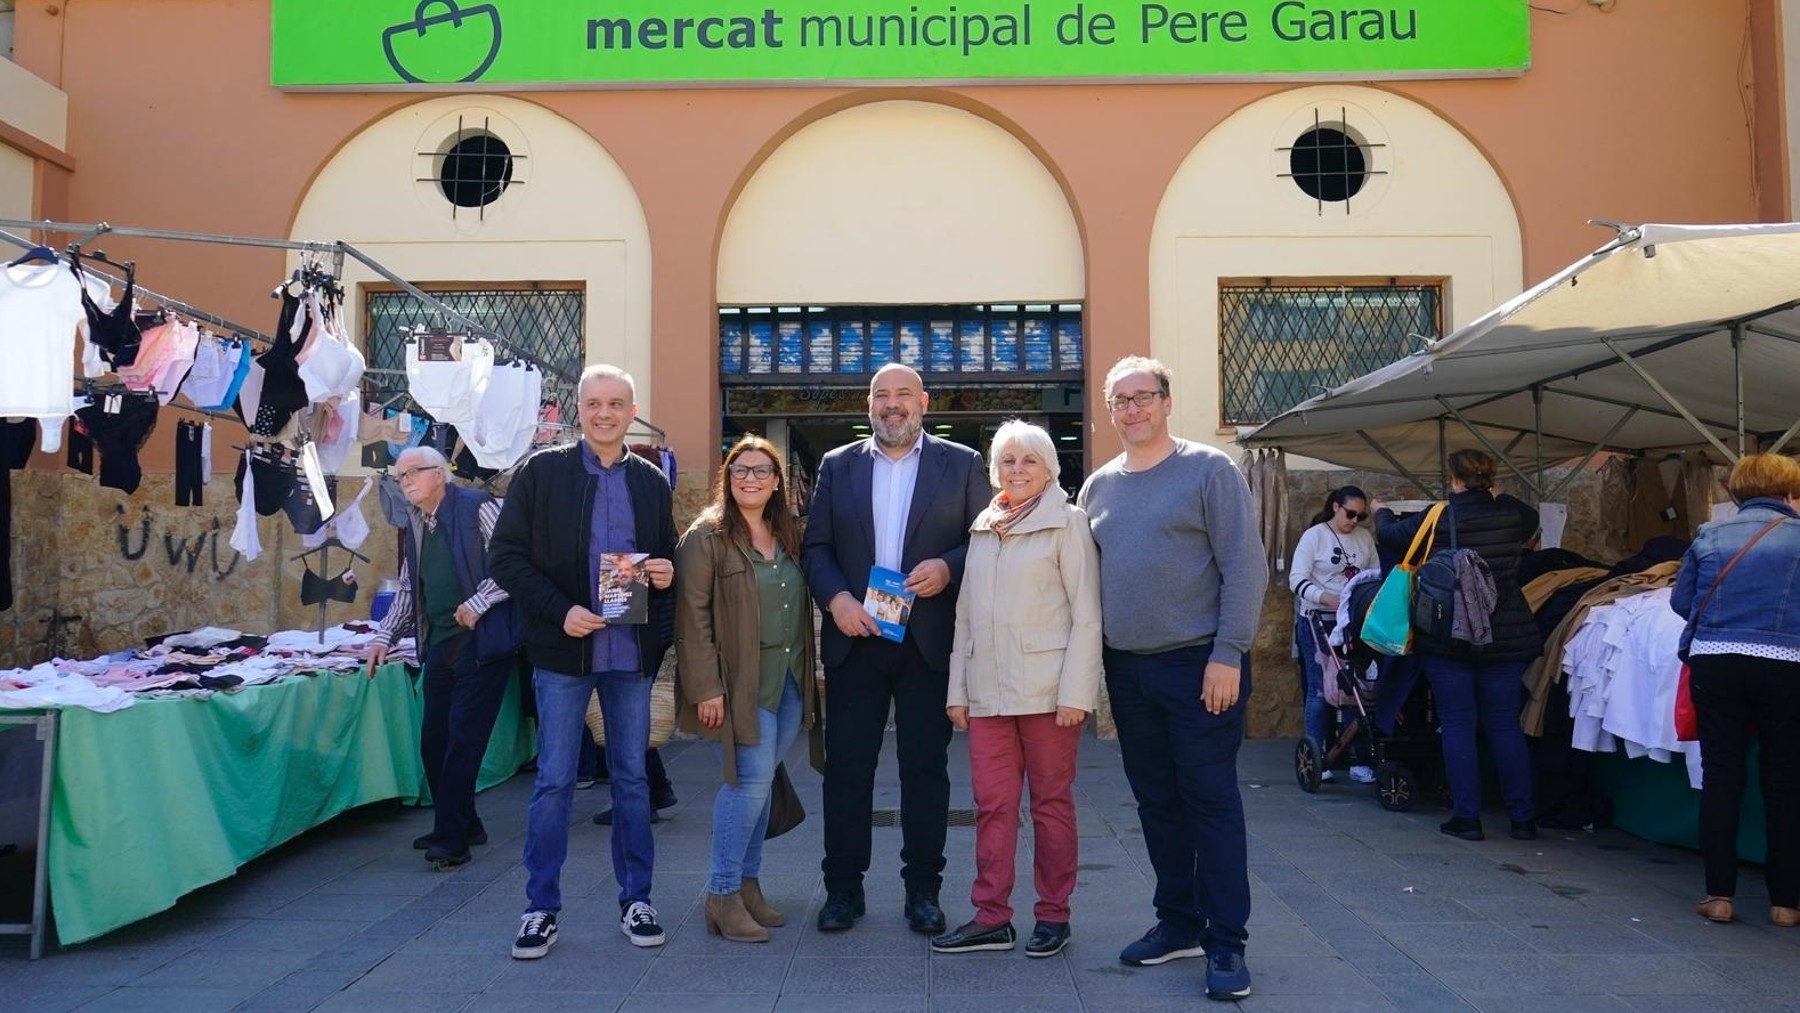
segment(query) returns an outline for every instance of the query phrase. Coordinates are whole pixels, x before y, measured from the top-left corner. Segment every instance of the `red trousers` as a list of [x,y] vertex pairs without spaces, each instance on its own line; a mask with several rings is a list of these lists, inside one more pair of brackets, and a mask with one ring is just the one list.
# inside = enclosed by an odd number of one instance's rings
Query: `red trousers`
[[1038,921],[1068,922],[1068,901],[1077,880],[1078,841],[1072,790],[1082,725],[1065,728],[1056,726],[1054,713],[969,718],[969,740],[973,791],[977,807],[976,875],[971,892],[977,924],[990,927],[1012,921],[1010,898],[1014,884],[1022,781],[1029,783],[1034,837],[1034,882],[1038,899],[1033,912]]

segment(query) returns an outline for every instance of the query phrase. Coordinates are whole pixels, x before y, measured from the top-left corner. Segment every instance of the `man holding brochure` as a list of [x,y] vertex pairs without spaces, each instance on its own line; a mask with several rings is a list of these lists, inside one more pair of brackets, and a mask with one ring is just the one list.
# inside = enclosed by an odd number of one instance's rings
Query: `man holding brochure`
[[[870,864],[873,785],[890,703],[894,711],[901,786],[902,857],[906,922],[913,931],[936,935],[946,928],[938,897],[941,888],[949,792],[947,751],[952,729],[944,710],[957,595],[972,522],[990,500],[989,480],[978,452],[922,432],[929,397],[916,370],[891,362],[874,374],[868,399],[872,437],[828,452],[821,463],[803,541],[803,564],[813,596],[830,619],[822,625],[821,649],[826,675],[823,874],[828,896],[817,918],[820,931],[848,930],[865,911],[862,879]],[[881,624],[867,605],[872,590],[885,601]],[[911,595],[910,612],[895,606]]]

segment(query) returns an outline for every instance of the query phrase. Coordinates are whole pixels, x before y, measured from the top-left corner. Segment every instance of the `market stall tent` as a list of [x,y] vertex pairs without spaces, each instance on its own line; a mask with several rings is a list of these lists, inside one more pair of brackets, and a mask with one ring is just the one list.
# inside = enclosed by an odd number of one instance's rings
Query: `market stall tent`
[[1800,426],[1800,223],[1702,226],[1651,224],[1618,228],[1616,239],[1461,329],[1406,357],[1302,403],[1238,440],[1250,449],[1275,447],[1345,467],[1402,473],[1422,485],[1442,476],[1444,456],[1460,447],[1485,447],[1543,496],[1536,476],[1545,468],[1604,450],[1631,452],[1709,445],[1729,461],[1748,448],[1780,449]]

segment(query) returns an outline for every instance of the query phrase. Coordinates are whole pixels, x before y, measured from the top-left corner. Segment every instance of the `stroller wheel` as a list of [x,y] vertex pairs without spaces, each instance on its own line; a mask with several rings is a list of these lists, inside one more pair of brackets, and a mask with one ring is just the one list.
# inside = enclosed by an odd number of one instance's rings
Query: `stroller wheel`
[[1300,788],[1307,793],[1317,793],[1323,772],[1323,748],[1318,740],[1306,735],[1297,742],[1294,755],[1294,765],[1296,780]]
[[1405,765],[1390,761],[1379,765],[1376,772],[1377,795],[1381,806],[1388,811],[1403,812],[1412,809],[1417,801],[1418,785],[1414,775]]

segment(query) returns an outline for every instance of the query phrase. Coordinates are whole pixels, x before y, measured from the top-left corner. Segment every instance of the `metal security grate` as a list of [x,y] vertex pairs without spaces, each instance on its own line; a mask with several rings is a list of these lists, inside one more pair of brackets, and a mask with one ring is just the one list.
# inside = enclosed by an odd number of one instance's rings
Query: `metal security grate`
[[479,128],[466,124],[463,117],[459,115],[457,128],[443,152],[419,152],[420,157],[432,158],[432,175],[419,178],[420,182],[434,182],[451,205],[453,219],[463,209],[474,209],[483,222],[487,206],[498,200],[510,186],[526,184],[518,165],[527,156],[513,153],[508,145],[491,131],[489,118],[484,117]]
[[926,374],[954,374],[964,379],[1018,379],[1018,373],[1032,374],[1032,379],[1081,379],[1084,353],[1082,305],[1078,304],[840,307],[724,307],[719,310],[720,369],[721,383],[791,385],[803,378],[865,379],[887,362],[901,362]]
[[[470,319],[494,331],[534,360],[577,377],[585,361],[585,294],[580,288],[554,288],[534,283],[527,286],[502,289],[428,289],[431,295]],[[366,329],[372,370],[369,392],[374,404],[405,390],[404,340],[414,327],[458,329],[456,325],[443,320],[437,312],[403,291],[368,291]],[[575,390],[545,375],[546,400],[553,396],[560,403],[565,421],[574,419]]]
[[1403,357],[1418,346],[1416,337],[1435,338],[1441,331],[1441,290],[1437,284],[1350,286],[1269,284],[1220,286],[1220,342],[1223,425],[1262,424],[1308,398]]
[[1360,192],[1371,175],[1385,175],[1387,171],[1373,168],[1370,157],[1385,145],[1360,141],[1351,134],[1347,108],[1340,108],[1338,121],[1329,123],[1322,121],[1320,111],[1314,108],[1314,126],[1302,133],[1292,144],[1276,149],[1288,156],[1289,172],[1277,173],[1279,177],[1290,178],[1309,197],[1315,200],[1319,214],[1323,215],[1327,203],[1341,203],[1347,215],[1350,211],[1350,200]]

